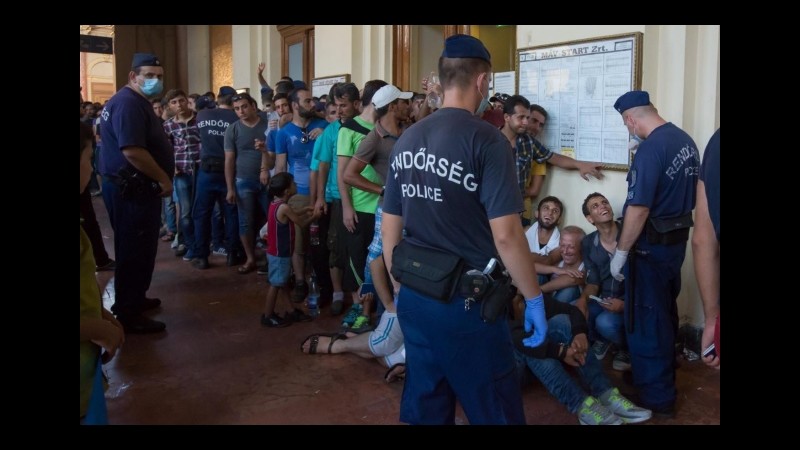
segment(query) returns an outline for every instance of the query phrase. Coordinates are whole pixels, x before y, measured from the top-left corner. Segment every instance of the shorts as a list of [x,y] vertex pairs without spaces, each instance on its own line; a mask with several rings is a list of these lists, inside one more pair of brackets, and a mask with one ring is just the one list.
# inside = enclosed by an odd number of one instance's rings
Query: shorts
[[403,347],[404,339],[396,313],[392,313],[385,311],[382,315],[379,323],[375,330],[372,331],[369,336],[369,347],[371,352],[377,357],[381,357],[388,356],[394,353],[402,347]]
[[[304,255],[308,247],[310,235],[308,223],[305,227],[302,227],[295,222],[295,247],[294,252],[295,254]],[[288,200],[288,204],[296,214],[303,215],[303,209],[310,206],[310,198],[308,195],[295,194]]]
[[368,254],[366,262],[367,266],[375,259],[379,257],[382,253],[382,240],[381,231],[382,211],[382,207],[378,205],[375,215],[375,229],[372,240],[368,248]]
[[345,234],[347,231],[343,222],[343,213],[341,200],[335,198],[331,203],[330,210],[331,218],[328,231],[327,240],[327,244],[329,251],[329,267],[345,270],[346,262]]
[[284,287],[287,285],[292,269],[292,257],[286,257],[274,256],[267,254],[268,266],[268,280],[271,286],[276,287]]

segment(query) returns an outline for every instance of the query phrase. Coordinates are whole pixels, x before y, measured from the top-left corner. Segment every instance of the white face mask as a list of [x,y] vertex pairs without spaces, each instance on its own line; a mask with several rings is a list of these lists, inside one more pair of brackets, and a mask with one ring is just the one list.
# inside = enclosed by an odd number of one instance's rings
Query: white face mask
[[[480,104],[477,109],[474,115],[481,116],[483,113],[487,108],[489,104],[489,93],[487,88],[487,92],[486,94],[482,99]],[[483,96],[483,95],[480,90],[480,88],[478,88],[479,93]]]

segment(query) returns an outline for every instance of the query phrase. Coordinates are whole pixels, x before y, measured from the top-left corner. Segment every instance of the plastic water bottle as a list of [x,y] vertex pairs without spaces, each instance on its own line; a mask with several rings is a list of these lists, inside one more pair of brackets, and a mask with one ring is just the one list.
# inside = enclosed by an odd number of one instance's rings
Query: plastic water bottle
[[312,275],[310,279],[308,300],[307,302],[309,314],[312,317],[319,317],[319,300],[320,292],[318,286],[317,287],[316,275],[312,273]]
[[310,238],[310,246],[319,246],[320,244],[319,229],[319,225],[317,221],[315,221],[310,224],[309,230]]
[[[441,107],[441,100],[437,92],[432,89],[427,98],[429,107],[432,109],[437,109]],[[438,77],[435,72],[431,72],[428,81],[428,86],[431,87],[440,83]]]

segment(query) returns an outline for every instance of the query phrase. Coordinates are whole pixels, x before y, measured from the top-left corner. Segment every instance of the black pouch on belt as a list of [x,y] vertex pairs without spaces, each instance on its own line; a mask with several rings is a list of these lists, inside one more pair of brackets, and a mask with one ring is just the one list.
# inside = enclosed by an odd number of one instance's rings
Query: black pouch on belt
[[646,235],[648,243],[653,244],[670,245],[682,243],[688,241],[689,230],[693,225],[692,213],[689,213],[684,215],[670,218],[648,218],[646,226]]
[[403,239],[394,249],[392,260],[392,267],[391,274],[397,281],[417,291],[422,294],[445,303],[449,302],[454,292],[463,269],[464,261],[459,256],[448,253],[441,250],[423,247],[409,243],[407,239]]

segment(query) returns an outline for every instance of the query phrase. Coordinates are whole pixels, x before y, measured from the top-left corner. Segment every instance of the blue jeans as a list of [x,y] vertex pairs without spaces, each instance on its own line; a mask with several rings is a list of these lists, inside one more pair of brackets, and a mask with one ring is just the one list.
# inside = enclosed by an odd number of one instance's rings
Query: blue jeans
[[259,180],[253,180],[236,178],[236,193],[239,223],[239,234],[243,236],[251,232],[254,237],[257,231],[266,223],[266,214],[268,210],[268,194],[266,186],[262,185]]
[[625,317],[632,312],[634,319],[633,330],[626,329],[635,386],[639,388],[641,406],[651,409],[661,409],[673,406],[677,396],[675,384],[675,343],[678,327],[678,314],[676,300],[681,288],[681,267],[685,257],[686,243],[671,245],[649,244],[643,234],[629,257],[625,269],[626,285]]
[[580,297],[581,291],[579,286],[571,286],[553,292],[552,296],[554,300],[564,303],[571,303],[576,300]]
[[195,241],[193,251],[194,256],[198,258],[207,258],[210,252],[209,245],[214,227],[213,223],[216,210],[220,207],[225,215],[224,229],[225,233],[226,249],[229,253],[242,250],[242,246],[239,236],[239,222],[237,205],[226,203],[227,187],[223,173],[208,173],[201,169],[198,173],[194,209],[193,214],[195,233]]
[[454,424],[456,399],[461,404],[470,424],[525,424],[520,388],[516,375],[513,345],[507,321],[504,316],[492,323],[484,323],[480,318],[480,305],[465,310],[463,297],[455,295],[448,304],[423,296],[407,286],[401,286],[397,307],[397,315],[404,337],[407,360],[406,379],[401,401],[400,420],[412,424]]
[[[519,369],[524,370],[526,365],[556,399],[567,407],[571,413],[575,414],[588,395],[598,397],[613,387],[604,373],[601,364],[590,352],[585,359],[585,364],[577,369],[582,382],[589,388],[590,394],[586,393],[577,381],[566,371],[565,364],[556,359],[550,358],[539,359],[528,356],[515,350],[515,355]],[[548,340],[566,344],[570,344],[573,339],[569,317],[565,314],[559,314],[551,318],[548,322]]]
[[174,234],[177,233],[176,214],[176,207],[175,194],[173,190],[173,196],[162,198],[163,204],[163,221],[168,231]]
[[612,312],[607,310],[592,300],[588,300],[589,316],[588,324],[589,328],[589,338],[591,342],[600,339],[613,343],[620,349],[627,349],[625,334],[624,321],[624,314]]
[[192,217],[192,213],[194,201],[195,185],[195,177],[191,174],[182,173],[175,176],[173,181],[175,192],[178,198],[178,203],[180,207],[180,218],[179,216],[180,231],[179,242],[185,244],[188,249],[187,256],[193,257],[194,235],[194,225]]
[[[225,207],[221,204],[225,202],[223,197],[223,201],[214,205],[211,221],[211,232],[212,240],[211,240],[213,249],[226,248],[225,240],[226,238],[226,233],[224,217],[222,211]],[[196,210],[193,210],[193,215],[196,214]],[[197,193],[195,195],[196,198]]]
[[102,193],[114,233],[114,243],[116,264],[115,275],[115,301],[110,310],[119,316],[134,316],[140,314],[146,291],[149,289],[155,264],[158,242],[158,235],[160,224],[161,199],[157,197],[134,200],[122,199],[119,186],[113,181],[104,177]]

